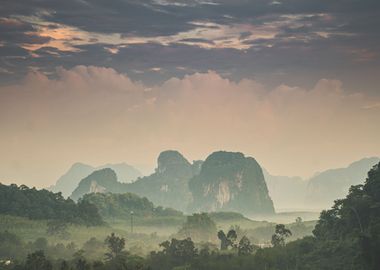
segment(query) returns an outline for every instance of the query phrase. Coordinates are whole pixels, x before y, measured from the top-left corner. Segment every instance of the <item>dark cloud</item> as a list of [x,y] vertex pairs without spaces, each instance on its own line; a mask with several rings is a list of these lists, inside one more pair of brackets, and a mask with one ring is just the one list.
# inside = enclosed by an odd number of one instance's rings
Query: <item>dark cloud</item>
[[215,43],[211,40],[199,38],[184,38],[186,39],[181,39],[180,42],[193,43],[201,43],[210,44],[210,45]]
[[37,33],[35,28],[30,24],[24,22],[20,20],[11,18],[0,18],[0,40],[3,42],[13,44],[43,44],[49,41],[50,39],[49,37],[45,37],[41,36]]
[[[182,76],[189,73],[216,70],[224,75],[237,80],[246,77],[253,77],[274,84],[283,83],[294,84],[301,83],[309,86],[322,77],[345,79],[352,85],[356,86],[360,84],[372,89],[378,82],[376,70],[380,69],[379,57],[380,53],[380,35],[378,29],[380,22],[380,0],[284,0],[278,5],[266,0],[215,0],[211,1],[191,0],[172,1],[158,0],[116,0],[112,1],[100,0],[52,0],[48,1],[28,0],[11,1],[2,0],[0,12],[0,66],[2,82],[20,78],[30,68],[37,68],[49,74],[58,66],[70,68],[79,64],[105,66],[114,68],[120,72],[126,72],[135,79],[148,81],[154,83],[176,76]],[[131,38],[151,38],[152,40],[134,44],[106,44],[99,36],[79,37],[74,36],[64,44],[78,50],[64,51],[48,43],[54,39],[48,36],[44,36],[38,31],[42,24],[48,29],[55,30],[62,26],[72,26],[82,31],[103,34],[119,34],[126,42]],[[154,42],[154,38],[174,35],[192,30],[221,30],[221,26],[232,27],[240,24],[253,26],[251,30],[243,29],[236,32],[236,40],[248,48],[240,49],[217,47],[217,38],[185,36],[175,41],[167,43]],[[257,28],[272,27],[275,32],[274,38],[262,38]],[[40,45],[39,49],[32,52],[24,49],[25,45]],[[24,16],[34,16],[32,20],[26,20]],[[202,44],[214,46],[209,48],[202,48]],[[159,72],[151,69],[160,68]]]
[[257,0],[253,1],[243,0],[195,1],[164,1],[142,0],[116,0],[112,1],[102,0],[85,1],[71,0],[62,1],[58,0],[43,1],[33,0],[25,0],[15,1],[5,0],[2,4],[3,8],[0,13],[4,16],[13,15],[37,15],[48,21],[74,26],[87,31],[107,33],[135,34],[145,36],[169,35],[195,28],[192,21],[206,21],[223,24],[243,22],[259,22],[261,17],[270,15],[332,13],[349,18],[352,14],[362,14],[364,19],[368,12],[375,12],[379,10],[380,4],[378,0],[366,0],[362,1],[352,0],[338,0],[334,1],[324,0],[289,0],[281,1],[282,5],[272,5],[266,0]]

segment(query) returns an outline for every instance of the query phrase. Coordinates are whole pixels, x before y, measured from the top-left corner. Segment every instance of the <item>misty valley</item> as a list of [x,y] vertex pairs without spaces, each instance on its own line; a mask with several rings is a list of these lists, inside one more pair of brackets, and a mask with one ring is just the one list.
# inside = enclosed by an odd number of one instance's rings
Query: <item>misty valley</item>
[[111,164],[95,167],[81,163],[76,163],[50,187],[43,189],[13,184],[0,184],[0,269],[15,270],[84,270],[100,269],[109,270],[135,269],[168,270],[192,269],[196,270],[245,269],[272,270],[305,269],[380,269],[380,237],[380,158],[367,158],[356,161],[344,168],[332,169],[316,174],[309,179],[272,175],[253,158],[238,152],[217,151],[212,153],[204,160],[189,161],[178,151],[168,150],[159,154],[155,171],[146,177],[137,169],[125,163]]
[[380,0],[0,0],[0,270],[380,270]]

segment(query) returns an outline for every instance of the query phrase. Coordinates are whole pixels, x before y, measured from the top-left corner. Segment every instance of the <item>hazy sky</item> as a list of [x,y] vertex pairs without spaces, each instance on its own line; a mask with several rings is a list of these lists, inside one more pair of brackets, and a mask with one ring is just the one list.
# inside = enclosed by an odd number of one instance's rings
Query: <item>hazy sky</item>
[[0,7],[0,181],[42,186],[50,185],[73,163],[78,161],[95,165],[123,161],[144,169],[153,168],[160,150],[177,149],[190,160],[203,159],[214,150],[241,151],[256,158],[270,172],[276,174],[309,176],[317,171],[346,165],[365,156],[380,156],[380,88],[380,0],[288,0],[284,1],[250,0],[188,0],[184,1],[154,0],[68,0],[62,1],[2,0]]

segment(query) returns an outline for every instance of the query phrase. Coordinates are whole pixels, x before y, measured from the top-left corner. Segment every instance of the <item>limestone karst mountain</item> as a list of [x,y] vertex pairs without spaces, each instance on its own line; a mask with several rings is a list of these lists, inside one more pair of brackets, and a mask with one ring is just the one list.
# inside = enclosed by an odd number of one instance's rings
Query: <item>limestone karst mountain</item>
[[115,173],[108,172],[106,174],[103,170],[97,171],[80,181],[79,186],[75,190],[70,197],[76,201],[85,194],[95,192],[105,192],[120,193],[129,192],[134,193],[140,196],[146,197],[156,205],[167,207],[171,207],[182,211],[185,210],[190,199],[190,194],[188,188],[188,182],[200,168],[201,162],[197,161],[192,164],[187,160],[177,151],[163,151],[159,156],[157,162],[157,167],[154,173],[149,176],[139,178],[132,183],[119,183]]
[[233,211],[248,215],[261,214],[274,214],[273,202],[269,196],[261,167],[252,157],[245,157],[242,153],[222,152],[215,152],[208,157],[205,162],[195,160],[192,164],[177,151],[169,150],[161,153],[157,160],[157,168],[152,175],[139,178],[132,183],[121,183],[117,181],[116,173],[109,169],[97,170],[82,180],[71,196],[75,201],[87,193],[100,192],[122,193],[129,192],[147,198],[155,204],[165,207],[171,207],[178,210],[193,212]]
[[199,170],[200,162],[195,162],[192,164],[187,160],[177,151],[168,150],[161,153],[158,158],[156,172],[149,176],[140,178],[136,181],[128,185],[128,191],[141,196],[145,196],[155,204],[166,207],[171,207],[182,211],[186,210],[190,197],[188,186],[189,181]]
[[[351,185],[360,184],[356,179],[363,179],[367,171],[380,160],[379,158],[367,158],[353,163],[346,168],[329,170],[322,172],[308,180],[304,180],[299,177],[275,176],[262,169],[255,159],[245,156],[241,153],[224,152],[222,151],[213,153],[204,161],[195,161],[191,163],[178,151],[169,150],[161,153],[157,160],[157,167],[151,176],[140,177],[131,183],[122,183],[118,174],[122,170],[103,169],[93,172],[93,167],[81,163],[74,164],[67,174],[62,177],[57,186],[63,182],[73,186],[78,181],[77,187],[70,197],[76,200],[86,194],[96,192],[124,193],[129,192],[147,198],[156,205],[173,208],[185,212],[235,211],[249,216],[256,215],[265,215],[274,213],[274,206],[279,210],[307,210],[328,208],[334,199],[344,196]],[[118,169],[118,167],[112,164],[101,167],[112,167]],[[82,180],[72,180],[81,177]],[[122,163],[119,167],[125,167]]]
[[79,185],[73,192],[70,196],[70,198],[76,201],[84,195],[90,193],[103,193],[107,192],[116,193],[123,193],[126,188],[126,184],[121,183],[117,181],[117,175],[112,169],[108,168],[104,168],[93,172],[89,175],[80,181]]
[[112,164],[108,164],[97,167],[95,167],[82,163],[76,163],[71,166],[69,170],[57,180],[56,184],[50,187],[49,189],[54,192],[61,192],[64,197],[70,196],[70,195],[78,185],[81,180],[95,171],[101,169],[108,168],[112,169],[116,173],[118,181],[127,183],[133,181],[142,175],[140,171],[133,167],[125,163]]
[[192,200],[189,206],[189,211],[193,212],[232,211],[239,212],[245,215],[250,216],[260,214],[274,214],[274,209],[273,202],[269,196],[262,169],[255,159],[251,157],[246,157],[241,153],[225,152],[221,151],[212,153],[205,161],[202,165],[201,172],[190,180],[189,186],[192,196]]

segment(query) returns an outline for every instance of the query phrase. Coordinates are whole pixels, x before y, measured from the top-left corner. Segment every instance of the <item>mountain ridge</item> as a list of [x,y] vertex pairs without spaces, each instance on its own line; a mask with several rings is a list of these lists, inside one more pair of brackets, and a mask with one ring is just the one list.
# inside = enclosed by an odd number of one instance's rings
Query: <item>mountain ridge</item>
[[48,189],[54,192],[61,192],[64,197],[69,197],[77,187],[82,179],[89,175],[93,172],[102,169],[106,168],[110,168],[114,170],[120,182],[130,182],[142,176],[141,172],[132,166],[124,162],[112,164],[113,163],[107,163],[107,164],[95,167],[81,162],[76,162],[57,180],[55,184],[49,187]]

